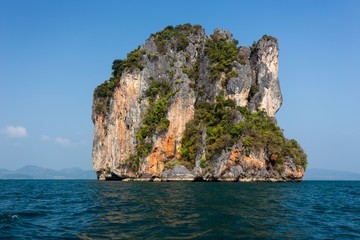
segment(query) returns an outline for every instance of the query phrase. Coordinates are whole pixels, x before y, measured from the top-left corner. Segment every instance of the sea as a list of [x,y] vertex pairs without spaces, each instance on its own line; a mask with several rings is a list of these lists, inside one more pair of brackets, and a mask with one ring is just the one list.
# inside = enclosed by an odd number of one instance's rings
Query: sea
[[256,182],[247,183],[233,182],[108,182],[93,180],[0,180],[0,239],[360,239],[360,181],[311,181],[278,183]]

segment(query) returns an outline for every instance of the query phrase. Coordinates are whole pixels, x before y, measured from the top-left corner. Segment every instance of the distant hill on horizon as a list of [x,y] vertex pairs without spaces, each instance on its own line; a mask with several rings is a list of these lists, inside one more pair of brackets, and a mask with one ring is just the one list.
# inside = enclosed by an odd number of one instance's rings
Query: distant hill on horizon
[[77,168],[68,168],[60,170],[55,170],[41,167],[33,165],[28,165],[23,167],[16,170],[10,170],[2,168],[0,170],[0,179],[96,179],[96,173],[92,170],[84,170]]
[[308,168],[310,169],[307,169],[303,178],[303,180],[360,180],[360,173],[351,172],[345,171],[332,170],[324,169],[312,168]]

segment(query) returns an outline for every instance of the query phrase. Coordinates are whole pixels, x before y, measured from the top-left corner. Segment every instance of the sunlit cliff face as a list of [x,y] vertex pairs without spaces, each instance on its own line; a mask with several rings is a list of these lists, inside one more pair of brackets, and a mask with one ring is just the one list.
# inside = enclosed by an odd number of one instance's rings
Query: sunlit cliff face
[[[239,107],[250,112],[264,111],[266,116],[262,119],[271,119],[282,105],[282,98],[278,78],[278,47],[277,40],[266,35],[250,48],[237,46],[231,34],[222,30],[216,30],[212,36],[206,36],[203,28],[199,26],[181,25],[174,28],[168,27],[162,31],[152,35],[143,46],[129,54],[126,60],[118,60],[113,66],[113,77],[95,90],[93,106],[94,138],[92,154],[92,162],[99,179],[139,180],[172,179],[203,180],[222,180],[226,181],[257,180],[268,181],[297,180],[302,178],[304,172],[302,167],[293,162],[291,157],[287,156],[276,158],[276,154],[270,151],[265,145],[254,148],[249,152],[242,141],[245,135],[238,128],[239,134],[229,131],[224,124],[226,113],[232,113],[229,125],[234,126],[248,120]],[[211,133],[230,142],[222,149],[211,152],[212,144]],[[194,119],[199,117],[196,113],[201,103],[208,104],[209,119],[201,119],[194,125]],[[195,131],[199,136],[191,145],[186,138],[188,149],[183,147],[185,131]],[[224,108],[222,112],[217,110],[220,106]],[[218,120],[217,126],[210,128]],[[228,136],[233,136],[231,142]]]

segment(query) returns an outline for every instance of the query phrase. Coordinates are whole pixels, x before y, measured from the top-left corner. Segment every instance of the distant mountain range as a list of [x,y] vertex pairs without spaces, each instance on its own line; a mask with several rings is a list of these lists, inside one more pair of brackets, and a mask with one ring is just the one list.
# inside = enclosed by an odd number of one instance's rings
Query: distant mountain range
[[323,169],[309,168],[311,169],[307,169],[303,178],[303,180],[360,180],[360,173],[349,172],[345,171],[329,170]]
[[56,170],[45,168],[40,167],[32,165],[28,165],[16,170],[0,169],[0,179],[96,179],[96,173],[92,170],[84,170],[77,168],[69,168],[60,170]]

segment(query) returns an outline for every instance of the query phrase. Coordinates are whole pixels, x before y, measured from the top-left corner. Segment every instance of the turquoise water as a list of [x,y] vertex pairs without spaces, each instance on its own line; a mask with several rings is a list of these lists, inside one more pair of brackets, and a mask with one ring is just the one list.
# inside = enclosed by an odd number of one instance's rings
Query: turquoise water
[[168,183],[114,182],[103,182],[88,180],[0,180],[0,239],[201,239],[360,239],[360,182],[307,181],[298,183],[236,183],[200,182],[190,183],[172,182]]

